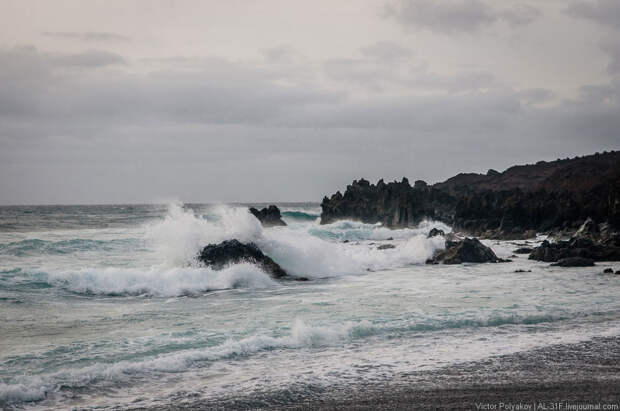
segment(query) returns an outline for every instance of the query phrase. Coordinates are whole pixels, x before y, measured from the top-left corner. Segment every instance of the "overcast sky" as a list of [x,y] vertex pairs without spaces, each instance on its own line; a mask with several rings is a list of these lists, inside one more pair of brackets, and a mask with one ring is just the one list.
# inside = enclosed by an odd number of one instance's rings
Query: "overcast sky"
[[258,0],[253,1],[99,0],[48,1],[0,0],[0,204],[159,202],[174,198],[189,202],[236,201],[320,201],[323,196],[342,189],[356,177],[440,181],[462,171],[475,172],[620,148],[620,0],[493,1],[489,0],[352,0],[324,1]]

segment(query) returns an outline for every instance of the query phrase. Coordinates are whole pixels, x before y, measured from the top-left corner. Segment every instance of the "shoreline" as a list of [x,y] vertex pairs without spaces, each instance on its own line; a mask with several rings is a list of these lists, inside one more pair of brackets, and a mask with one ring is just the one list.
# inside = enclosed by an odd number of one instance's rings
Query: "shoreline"
[[484,409],[545,410],[594,409],[620,409],[620,336],[600,337],[574,344],[558,344],[523,352],[493,357],[480,361],[460,363],[428,371],[413,371],[405,375],[394,376],[391,380],[377,383],[363,381],[345,386],[331,387],[309,386],[257,391],[239,396],[232,395],[224,398],[194,400],[178,397],[168,403],[146,408],[154,410],[183,409],[187,410],[208,409],[267,409],[314,410],[435,409],[456,409],[471,410]]

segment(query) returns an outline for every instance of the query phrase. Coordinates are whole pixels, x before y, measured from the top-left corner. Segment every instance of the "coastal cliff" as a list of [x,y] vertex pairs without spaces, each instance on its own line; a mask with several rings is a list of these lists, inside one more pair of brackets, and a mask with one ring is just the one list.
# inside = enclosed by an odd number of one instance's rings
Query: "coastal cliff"
[[492,238],[515,238],[531,236],[536,232],[573,232],[589,217],[597,224],[606,223],[615,230],[620,229],[620,152],[614,151],[549,162],[541,161],[535,164],[514,166],[502,172],[490,170],[485,174],[459,174],[445,181],[432,185],[417,180],[412,187],[406,178],[399,182],[385,183],[382,179],[375,185],[363,179],[357,180],[347,187],[344,194],[338,192],[322,201],[321,223],[325,224],[342,219],[351,219],[369,223],[382,223],[389,228],[399,228],[415,226],[425,218],[441,221],[470,234]]

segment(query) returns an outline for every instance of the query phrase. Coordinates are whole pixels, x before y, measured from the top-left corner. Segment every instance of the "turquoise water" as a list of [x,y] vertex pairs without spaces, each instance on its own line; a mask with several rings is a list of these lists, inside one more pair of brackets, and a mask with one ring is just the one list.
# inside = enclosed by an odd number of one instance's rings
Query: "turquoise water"
[[[601,274],[603,267],[560,269],[515,256],[512,263],[453,266],[427,266],[423,262],[443,245],[440,238],[425,238],[431,227],[450,228],[427,221],[415,229],[397,230],[349,221],[320,226],[317,220],[320,211],[315,204],[280,205],[288,226],[264,229],[244,206],[170,204],[157,206],[0,207],[0,406],[34,408],[106,407],[169,404],[171,398],[209,398],[285,386],[324,386],[385,381],[405,373],[555,344],[579,341],[601,335],[618,335],[620,327],[619,277]],[[253,242],[294,276],[309,277],[309,282],[277,282],[250,264],[238,264],[217,272],[196,264],[195,255],[202,246],[230,238]],[[500,257],[509,257],[519,243],[488,242]],[[395,244],[395,249],[377,250],[378,244]],[[515,273],[516,268],[532,272]]]

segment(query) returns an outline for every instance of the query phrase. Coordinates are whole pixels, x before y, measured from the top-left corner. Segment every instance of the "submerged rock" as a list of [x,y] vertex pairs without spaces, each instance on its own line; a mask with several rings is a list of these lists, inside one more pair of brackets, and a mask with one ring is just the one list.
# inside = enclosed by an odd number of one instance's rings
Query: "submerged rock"
[[608,274],[613,274],[614,272],[615,271],[611,268],[607,268],[603,270],[603,273]]
[[497,257],[493,251],[488,247],[484,245],[476,238],[466,238],[458,242],[447,242],[446,249],[426,262],[430,264],[436,264],[441,263],[445,264],[478,263],[484,263],[488,262],[495,263],[506,261]]
[[282,278],[287,276],[287,273],[275,262],[271,258],[267,256],[253,243],[244,244],[235,239],[231,239],[217,244],[209,244],[202,249],[198,257],[199,261],[218,271],[228,265],[246,262],[255,264],[271,276],[275,278]]
[[532,253],[534,249],[529,247],[522,247],[512,251],[516,254],[528,254]]
[[594,260],[589,258],[577,257],[567,257],[569,258],[564,258],[555,263],[551,264],[551,266],[570,267],[583,267],[594,266]]
[[378,246],[377,249],[380,250],[392,249],[397,248],[393,245],[391,244],[385,244]]
[[248,210],[260,221],[262,225],[266,227],[279,226],[286,226],[287,224],[282,220],[280,211],[278,207],[274,205],[271,205],[260,210],[252,207]]

